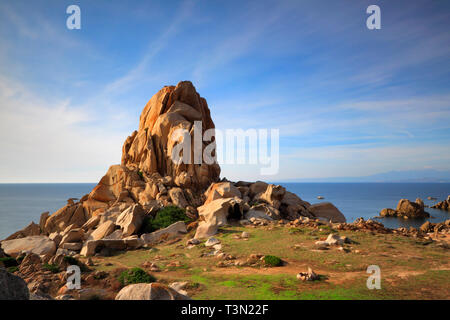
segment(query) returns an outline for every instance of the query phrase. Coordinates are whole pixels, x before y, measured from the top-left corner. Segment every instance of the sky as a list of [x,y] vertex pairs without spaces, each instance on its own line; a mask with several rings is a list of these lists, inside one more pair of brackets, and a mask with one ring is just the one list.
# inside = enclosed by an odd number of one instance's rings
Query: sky
[[[213,0],[151,1],[1,0],[0,6],[0,183],[21,182],[97,182],[111,165],[120,163],[122,143],[138,126],[140,113],[151,96],[165,85],[174,85],[183,80],[191,80],[199,93],[207,99],[216,127],[220,129],[280,129],[280,168],[275,176],[260,176],[260,166],[222,165],[222,177],[235,180],[275,180],[365,176],[394,170],[450,169],[450,1],[393,1],[301,0],[217,1]],[[369,30],[366,26],[367,6],[377,4],[381,10],[381,30]],[[81,30],[68,30],[66,8],[74,3],[81,8]]]

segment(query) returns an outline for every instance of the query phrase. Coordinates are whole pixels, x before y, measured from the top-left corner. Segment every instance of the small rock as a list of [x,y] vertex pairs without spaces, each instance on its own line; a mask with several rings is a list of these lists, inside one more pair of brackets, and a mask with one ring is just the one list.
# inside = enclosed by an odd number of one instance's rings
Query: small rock
[[205,245],[206,247],[213,246],[220,243],[221,242],[217,239],[213,237],[209,238],[205,243]]
[[307,281],[311,281],[318,280],[319,278],[319,276],[309,267],[308,266],[308,270],[306,273],[302,272],[301,272],[297,274],[297,278],[298,280]]
[[248,232],[244,231],[243,233],[242,231],[241,238],[249,238],[249,236],[250,236]]

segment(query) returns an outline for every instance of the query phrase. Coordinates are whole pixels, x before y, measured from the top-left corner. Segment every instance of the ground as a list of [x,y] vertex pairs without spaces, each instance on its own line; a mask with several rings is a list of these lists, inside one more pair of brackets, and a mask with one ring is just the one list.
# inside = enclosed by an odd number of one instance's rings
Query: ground
[[[260,263],[254,266],[232,266],[222,267],[216,266],[221,259],[207,254],[213,251],[202,243],[190,249],[186,248],[186,241],[192,237],[190,233],[177,242],[161,244],[151,248],[122,252],[110,257],[93,257],[94,269],[101,271],[113,271],[122,268],[141,267],[145,261],[153,262],[160,268],[160,272],[151,272],[161,283],[170,283],[178,281],[188,281],[187,293],[194,299],[367,299],[450,299],[450,257],[448,249],[432,241],[395,234],[377,234],[359,231],[339,231],[339,235],[349,237],[355,243],[343,245],[345,250],[339,250],[337,245],[327,250],[317,250],[315,244],[316,240],[324,240],[330,232],[336,232],[326,225],[319,228],[308,227],[294,228],[284,226],[231,226],[220,230],[215,237],[221,241],[223,251],[235,257],[237,261],[246,261],[250,254],[273,255],[280,257],[285,263],[279,267],[265,267]],[[378,265],[381,270],[381,289],[368,290],[366,283],[370,274],[366,273],[368,265]],[[303,282],[296,279],[297,273],[307,271],[309,266],[320,276],[320,280]],[[247,240],[235,237],[244,231],[248,232],[250,236]]]

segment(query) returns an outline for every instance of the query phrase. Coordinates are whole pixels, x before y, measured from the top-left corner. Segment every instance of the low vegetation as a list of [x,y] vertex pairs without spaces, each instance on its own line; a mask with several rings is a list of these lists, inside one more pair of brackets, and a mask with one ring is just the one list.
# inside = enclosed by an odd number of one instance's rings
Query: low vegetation
[[146,272],[143,269],[136,267],[129,270],[126,270],[121,273],[118,278],[119,281],[123,286],[131,284],[142,283],[148,283],[155,282],[156,278]]
[[180,208],[176,206],[168,206],[159,210],[154,218],[148,217],[144,220],[143,226],[141,230],[144,233],[149,233],[160,229],[165,228],[176,222],[181,221],[188,223],[190,222],[190,218],[186,215],[184,209]]

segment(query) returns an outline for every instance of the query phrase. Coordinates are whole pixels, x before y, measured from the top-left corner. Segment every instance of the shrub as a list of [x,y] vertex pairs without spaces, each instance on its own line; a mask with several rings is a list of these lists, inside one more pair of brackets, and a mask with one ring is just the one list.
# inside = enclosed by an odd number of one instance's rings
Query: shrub
[[19,270],[19,267],[17,266],[10,266],[12,267],[8,267],[7,270],[8,272],[13,273]]
[[183,222],[188,223],[192,220],[185,214],[185,210],[176,206],[169,206],[163,208],[159,210],[154,218],[148,217],[144,218],[143,226],[141,230],[144,233],[149,233],[160,229],[165,228],[178,221],[185,221]]
[[66,262],[70,265],[78,265],[79,267],[79,262],[76,258],[69,256],[64,256],[64,258],[63,258],[65,262]]
[[4,263],[2,264],[7,268],[11,267],[18,266],[19,262],[18,264],[17,260],[11,257],[3,257],[5,258],[0,258],[0,263]]
[[144,283],[148,283],[155,282],[156,278],[146,272],[142,269],[137,267],[129,270],[126,270],[121,273],[118,278],[119,282],[124,286],[129,284]]
[[277,266],[281,266],[283,263],[283,261],[279,258],[275,256],[270,255],[266,255],[265,257],[264,255],[264,263],[269,266],[275,267]]
[[143,178],[143,172],[142,171],[138,171],[137,173],[142,180]]
[[51,271],[53,273],[57,273],[59,272],[59,268],[58,265],[54,264],[50,264],[46,263],[42,265],[45,270]]

